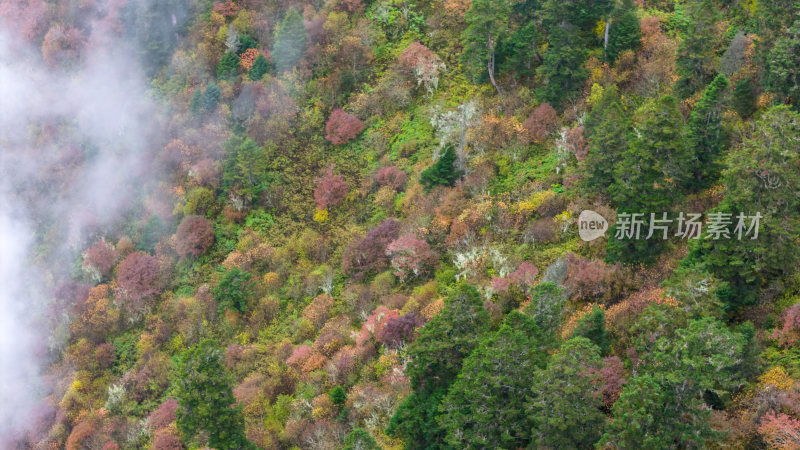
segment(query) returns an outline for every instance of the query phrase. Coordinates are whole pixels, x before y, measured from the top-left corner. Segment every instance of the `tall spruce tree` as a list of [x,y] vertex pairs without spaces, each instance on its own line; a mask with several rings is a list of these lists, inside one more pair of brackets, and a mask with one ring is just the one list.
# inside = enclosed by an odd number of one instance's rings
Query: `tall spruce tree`
[[584,66],[588,53],[578,33],[578,29],[573,25],[564,23],[552,29],[549,38],[549,45],[544,55],[542,64],[537,68],[537,74],[545,80],[545,85],[537,90],[537,97],[553,105],[559,106],[575,96],[579,87],[584,83],[588,73]]
[[248,73],[249,78],[254,81],[260,80],[269,70],[269,63],[263,54],[259,54],[254,61],[253,65]]
[[269,156],[275,148],[275,144],[271,141],[267,141],[263,147],[259,145],[249,138],[244,138],[235,134],[225,145],[228,154],[223,167],[222,186],[228,191],[232,190],[244,199],[248,204],[256,199],[260,192],[266,189],[272,180],[269,170]]
[[471,67],[474,74],[485,74],[499,94],[503,95],[496,79],[496,70],[500,65],[498,59],[500,50],[504,44],[509,34],[509,23],[511,15],[511,3],[505,0],[474,0],[471,7],[465,14],[465,19],[467,26],[463,33],[464,52],[462,54],[462,60]]
[[721,124],[721,114],[723,109],[728,80],[724,75],[719,74],[706,89],[690,115],[688,123],[687,142],[690,150],[695,156],[692,162],[694,175],[688,182],[687,187],[693,191],[710,186],[718,177],[721,170],[720,157],[727,144],[727,136]]
[[240,60],[236,53],[231,51],[227,51],[220,60],[217,67],[217,77],[221,80],[226,80],[234,78],[237,75],[239,66]]
[[711,428],[709,421],[710,407],[704,402],[708,392],[728,392],[741,381],[739,370],[741,366],[746,336],[732,332],[723,324],[710,317],[690,322],[686,327],[664,335],[649,344],[651,351],[643,353],[642,367],[638,374],[626,383],[619,398],[612,408],[613,419],[608,425],[599,447],[656,449],[665,448],[703,448],[706,441],[720,435]]
[[777,95],[780,102],[792,104],[795,110],[800,111],[800,20],[796,20],[787,33],[776,41],[767,58],[767,72],[766,83],[767,89]]
[[439,158],[432,166],[424,170],[420,175],[420,182],[425,188],[426,192],[438,185],[452,186],[462,173],[455,168],[456,155],[452,144],[448,144]]
[[757,101],[758,99],[758,88],[757,84],[752,77],[746,77],[736,82],[733,93],[732,106],[741,117],[745,119],[749,118],[757,111],[758,107]]
[[302,17],[294,7],[289,7],[278,29],[272,51],[271,55],[274,62],[276,70],[279,74],[284,72],[292,70],[301,58],[306,46],[306,31],[304,26]]
[[178,408],[176,412],[177,425],[186,442],[191,442],[201,432],[208,433],[208,445],[213,448],[223,449],[252,449],[256,448],[245,437],[244,419],[240,407],[235,407],[236,401],[233,395],[232,385],[233,381],[225,369],[221,350],[210,340],[203,340],[194,347],[186,350],[180,355],[174,380],[175,394],[178,401]]
[[541,27],[541,5],[539,0],[524,0],[512,5],[512,21],[516,26],[510,36],[504,52],[505,56],[504,61],[501,67],[513,71],[521,77],[532,77],[535,73],[535,69],[541,62],[541,56],[538,51],[538,47],[541,43],[543,33]]
[[620,95],[617,87],[614,83],[607,86],[601,87],[602,91],[599,99],[591,105],[591,107],[584,120],[584,134],[587,138],[591,137],[593,132],[606,117],[607,111],[606,111],[614,102],[621,103]]
[[470,285],[460,284],[446,300],[443,310],[422,328],[418,337],[409,347],[408,353],[411,359],[406,368],[406,372],[410,379],[412,392],[400,406],[391,420],[387,432],[391,435],[404,439],[408,448],[413,449],[420,448],[437,449],[446,447],[444,430],[436,423],[440,405],[450,386],[460,371],[464,360],[476,348],[481,337],[488,329],[490,322],[488,313],[483,307],[478,291]]
[[[637,112],[638,124],[635,128],[635,137],[616,168],[614,184],[611,188],[612,197],[618,206],[618,213],[643,214],[643,220],[649,221],[651,212],[661,219],[663,213],[668,212],[674,203],[680,196],[679,191],[689,178],[687,171],[690,155],[685,143],[682,117],[677,107],[677,100],[671,96],[664,96],[654,104],[645,105]],[[609,236],[607,260],[628,263],[649,263],[667,246],[662,234],[645,239],[649,228],[644,226],[640,235],[626,236],[618,240],[614,233]],[[619,223],[611,231],[616,234]]]
[[202,109],[206,112],[213,112],[216,108],[219,102],[221,94],[220,90],[217,84],[212,81],[207,86],[204,92],[201,103]]
[[677,95],[686,99],[711,82],[716,73],[716,66],[715,47],[717,43],[717,39],[714,28],[719,15],[711,0],[690,0],[685,7],[687,18],[688,27],[682,35],[682,41],[679,47],[676,62],[676,71],[679,77],[675,87]]
[[[754,303],[761,288],[775,282],[788,279],[796,272],[800,257],[795,237],[800,233],[800,166],[796,163],[800,157],[800,115],[783,105],[770,109],[757,121],[753,135],[730,154],[728,168],[723,172],[724,200],[711,213],[724,214],[731,223],[728,227],[729,237],[697,240],[683,265],[690,266],[698,264],[718,280],[716,294],[730,313],[734,313],[742,306]],[[742,219],[741,240],[737,229],[741,213]],[[757,229],[754,218],[760,216]]]
[[610,343],[608,333],[605,327],[605,310],[595,305],[594,305],[589,313],[584,316],[579,320],[572,337],[583,337],[588,339],[598,347],[602,355],[607,354],[610,349]]
[[602,117],[601,122],[591,130],[588,140],[589,146],[586,158],[583,162],[585,177],[583,181],[584,190],[591,195],[599,192],[606,193],[615,180],[615,169],[628,149],[628,142],[630,130],[630,124],[619,104],[615,102],[607,107],[600,108],[598,115]]
[[527,407],[532,423],[531,437],[533,448],[591,448],[594,443],[599,440],[605,417],[601,410],[602,400],[596,393],[600,378],[600,372],[602,361],[599,350],[590,340],[582,337],[575,337],[564,343],[556,354],[551,357],[545,369],[534,373],[530,399]]
[[601,20],[605,20],[614,7],[614,0],[547,0],[543,3],[542,12],[543,25],[548,33],[552,33],[563,25],[568,23],[575,27],[584,45],[590,45],[596,43],[594,35],[595,28]]
[[634,50],[638,48],[641,42],[641,33],[639,20],[636,14],[636,10],[632,0],[624,0],[621,4],[616,7],[610,17],[607,34],[607,41],[605,45],[605,59],[613,65],[620,53],[626,50]]
[[554,105],[562,105],[573,97],[588,75],[584,65],[588,56],[588,47],[595,45],[594,30],[598,22],[606,18],[613,6],[613,2],[609,0],[548,0],[543,3],[542,14],[542,24],[547,33],[548,46],[541,65],[537,70],[537,74],[545,80],[545,85],[537,91],[537,97]]
[[522,448],[529,443],[530,426],[524,404],[530,389],[530,375],[545,365],[546,350],[543,346],[540,331],[533,318],[513,310],[506,318],[497,332],[483,339],[477,348],[465,361],[462,369],[442,403],[438,422],[447,434],[446,441],[454,448]]

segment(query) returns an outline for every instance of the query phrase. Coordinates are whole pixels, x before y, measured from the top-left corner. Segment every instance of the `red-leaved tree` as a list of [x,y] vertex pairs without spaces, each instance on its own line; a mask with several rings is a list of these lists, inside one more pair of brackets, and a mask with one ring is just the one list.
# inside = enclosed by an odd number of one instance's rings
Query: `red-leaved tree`
[[155,257],[143,252],[134,252],[127,256],[118,266],[116,279],[117,283],[116,295],[122,302],[124,306],[129,312],[141,310],[151,297],[161,292],[159,263]]
[[173,399],[167,399],[154,411],[148,416],[148,426],[153,432],[167,427],[176,420],[176,412],[178,405],[177,400]]
[[118,255],[113,245],[102,238],[93,245],[84,251],[82,269],[86,273],[96,282],[108,277],[111,273],[113,266],[117,260]]
[[214,3],[213,7],[213,11],[225,17],[231,17],[235,15],[239,11],[239,7],[236,3],[231,0],[225,1],[219,1]]
[[334,166],[332,165],[323,172],[322,176],[316,179],[316,187],[314,191],[314,197],[318,209],[323,210],[338,204],[344,199],[347,194],[349,187],[343,178],[339,175],[334,174],[333,170]]
[[609,265],[599,260],[591,260],[569,253],[567,257],[568,265],[568,274],[565,283],[572,291],[573,298],[584,301],[597,301],[608,304],[624,295],[627,288],[627,282],[619,266]]
[[398,310],[391,310],[382,305],[374,310],[365,320],[358,334],[355,339],[356,348],[362,348],[371,345],[378,337],[389,320],[398,318],[400,315]]
[[605,357],[603,367],[600,372],[603,385],[602,390],[602,395],[604,406],[609,411],[619,397],[623,386],[626,382],[624,376],[625,374],[623,362],[616,356]]
[[782,323],[780,328],[776,328],[771,336],[772,339],[776,339],[781,347],[792,347],[800,338],[800,302],[788,308],[783,312],[782,319]]
[[532,287],[539,272],[537,268],[531,263],[526,261],[521,263],[516,270],[508,275],[509,281],[514,284],[523,289]]
[[398,58],[398,65],[404,70],[413,74],[416,79],[418,85],[423,85],[429,96],[438,86],[439,75],[445,68],[444,64],[438,56],[418,41],[415,41],[407,46]]
[[298,367],[303,366],[308,359],[312,355],[312,350],[310,345],[301,345],[294,348],[291,355],[287,358],[286,363],[291,366]]
[[78,56],[84,45],[86,40],[78,28],[70,27],[65,27],[60,24],[54,24],[48,31],[44,38],[41,49],[43,60],[50,65],[54,65],[75,60]]
[[423,325],[424,321],[418,316],[412,312],[399,317],[389,317],[382,328],[378,333],[377,337],[379,341],[389,348],[396,348],[402,344],[410,341],[414,334],[415,329]]
[[503,277],[493,276],[490,283],[492,291],[500,293],[508,292],[510,287],[510,281],[507,277]]
[[182,257],[189,256],[196,257],[202,255],[211,245],[214,241],[214,230],[211,222],[202,216],[194,215],[188,215],[182,220],[176,231],[176,251]]
[[22,37],[29,42],[33,42],[36,37],[43,33],[50,14],[50,6],[43,0],[4,0],[0,2],[0,20],[9,31]]
[[380,168],[376,175],[376,180],[380,186],[390,186],[398,191],[404,188],[407,178],[407,174],[396,166],[389,166]]
[[153,450],[182,450],[184,447],[180,439],[172,433],[167,431],[163,431],[156,434],[153,444]]
[[388,244],[397,239],[401,223],[390,217],[373,229],[363,238],[351,242],[344,250],[342,256],[342,270],[346,274],[360,278],[370,272],[378,272],[388,266],[389,258],[386,251]]
[[769,448],[793,449],[800,448],[800,421],[789,416],[783,413],[776,413],[770,410],[762,419],[758,431],[762,438]]
[[526,120],[522,124],[527,138],[534,142],[539,142],[545,139],[551,133],[555,130],[558,118],[557,113],[550,104],[545,102],[536,107]]
[[355,116],[347,113],[341,109],[335,109],[331,114],[326,124],[326,134],[325,138],[335,145],[345,144],[354,138],[363,131],[365,127],[362,121]]
[[262,54],[259,50],[252,48],[244,51],[240,56],[240,66],[246,70],[249,71],[252,67],[257,57]]
[[430,249],[430,247],[426,241],[417,239],[411,235],[404,235],[389,244],[386,249],[387,254],[391,259],[391,265],[394,270],[394,274],[402,280],[412,277],[416,277],[429,271],[435,264],[438,259],[438,255]]

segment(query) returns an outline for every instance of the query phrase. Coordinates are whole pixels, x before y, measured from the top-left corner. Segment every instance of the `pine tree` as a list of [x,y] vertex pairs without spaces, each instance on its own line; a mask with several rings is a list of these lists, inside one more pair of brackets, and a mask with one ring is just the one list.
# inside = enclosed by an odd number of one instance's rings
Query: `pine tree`
[[254,201],[262,191],[266,190],[272,180],[272,176],[269,171],[269,156],[276,146],[272,141],[268,141],[264,147],[260,146],[249,138],[242,138],[234,135],[225,145],[228,154],[223,167],[223,187],[227,191],[233,190],[248,203]]
[[[638,375],[627,382],[612,409],[613,416],[599,445],[601,447],[627,448],[631,447],[651,449],[683,447],[702,448],[707,440],[718,436],[709,423],[710,408],[705,404],[705,395],[709,392],[728,392],[740,383],[741,376],[738,371],[743,360],[743,348],[747,337],[730,331],[725,325],[710,317],[690,322],[686,327],[660,336],[656,341],[649,344],[651,351],[641,352],[643,365]],[[645,337],[646,342],[653,341]]]
[[566,23],[574,27],[584,46],[591,45],[594,40],[594,31],[598,23],[605,18],[613,10],[614,0],[546,0],[543,5],[542,12],[542,20],[543,26],[548,33],[553,34]]
[[500,66],[497,60],[499,49],[504,43],[509,34],[509,22],[511,14],[510,3],[506,0],[473,0],[471,8],[465,13],[465,19],[467,26],[463,33],[464,52],[462,54],[462,61],[471,66],[474,74],[486,74],[498,93],[502,95],[495,76],[496,68]]
[[538,52],[538,47],[541,43],[543,33],[541,29],[539,17],[540,13],[540,2],[536,0],[524,0],[512,5],[512,22],[518,25],[510,35],[502,53],[504,54],[503,62],[501,66],[503,70],[513,71],[523,77],[532,77],[535,73],[536,66],[541,62],[541,57]]
[[215,82],[210,82],[206,88],[202,100],[202,104],[203,110],[207,112],[211,112],[215,110],[220,99],[221,94],[218,86]]
[[547,34],[548,47],[544,54],[542,63],[537,69],[537,74],[546,82],[536,93],[538,98],[553,105],[562,105],[576,95],[577,90],[589,75],[584,66],[588,55],[587,47],[593,46],[594,38],[594,30],[598,22],[612,10],[613,2],[609,0],[546,0],[542,8],[542,26]]
[[220,60],[217,67],[217,75],[218,79],[223,80],[234,78],[237,75],[240,61],[235,52],[227,51]]
[[179,405],[176,412],[178,428],[183,435],[186,442],[190,442],[202,431],[208,433],[208,445],[213,448],[238,449],[247,449],[256,448],[246,439],[244,420],[240,407],[234,407],[235,401],[232,389],[233,380],[226,371],[223,362],[222,352],[209,340],[203,340],[194,347],[186,350],[178,358],[174,382],[175,394]]
[[[693,444],[690,448],[703,448],[692,433],[702,434],[703,440],[711,433],[706,420],[695,399],[681,408],[676,397],[676,392],[661,384],[657,378],[645,373],[630,380],[624,385],[621,395],[612,408],[613,418],[599,444],[601,449],[605,444],[610,447],[625,448],[657,449],[678,447],[682,444]],[[689,426],[683,424],[679,427],[675,418],[686,417],[687,411],[691,411],[699,422]],[[675,422],[665,423],[668,419]]]
[[749,118],[755,113],[758,108],[757,103],[757,89],[756,84],[751,77],[747,77],[740,80],[735,84],[733,96],[733,107],[740,116],[745,119]]
[[602,360],[598,348],[586,338],[576,337],[564,343],[558,353],[552,356],[545,369],[534,373],[530,399],[527,406],[532,422],[532,448],[590,448],[600,437],[605,417],[601,410],[602,402],[601,396],[596,395],[597,386],[600,381],[600,371]]
[[687,139],[689,149],[694,152],[693,167],[694,177],[688,180],[688,189],[695,191],[709,186],[718,178],[721,169],[719,160],[727,144],[727,137],[721,123],[720,115],[723,109],[724,95],[728,85],[728,79],[720,73],[706,89],[703,95],[696,105],[689,117]]
[[329,397],[334,405],[343,405],[347,398],[347,394],[342,386],[335,386],[329,393]]
[[190,20],[190,2],[186,0],[163,0],[156,2],[135,2],[127,3],[119,10],[120,16],[120,23],[125,25],[126,38],[133,39],[143,65],[149,75],[153,75],[160,70],[164,64],[168,64],[175,48],[182,36],[186,25]]
[[248,74],[249,78],[254,81],[260,80],[269,70],[269,63],[263,54],[259,54],[256,58]]
[[142,250],[149,252],[153,251],[155,247],[164,235],[168,233],[168,225],[164,223],[160,216],[156,214],[153,214],[146,223],[141,232],[141,236],[138,243],[138,247]]
[[595,305],[592,308],[591,312],[580,319],[574,332],[572,337],[583,337],[588,339],[598,347],[602,355],[607,354],[610,349],[610,343],[607,331],[605,327],[605,310]]
[[287,11],[277,33],[273,47],[272,56],[277,72],[282,73],[290,70],[294,68],[301,58],[306,46],[306,31],[304,26],[302,17],[294,7],[290,7]]
[[553,105],[562,105],[568,100],[576,95],[576,91],[584,82],[589,72],[583,67],[587,57],[587,52],[576,28],[569,24],[563,24],[556,27],[551,33],[549,39],[549,45],[544,55],[542,64],[537,70],[537,74],[544,79],[546,84],[537,90],[537,97]]
[[[607,118],[607,109],[614,103],[622,104],[616,84],[612,84],[607,86],[599,87],[602,91],[598,100],[592,105],[590,110],[587,114],[584,121],[584,135],[588,138],[590,138],[595,129],[599,127],[600,123]],[[593,90],[595,89],[593,85]]]
[[614,182],[615,169],[628,149],[628,135],[630,131],[630,126],[620,105],[615,102],[607,107],[595,106],[592,111],[598,110],[602,118],[597,127],[591,129],[588,140],[589,146],[587,156],[583,163],[585,175],[583,182],[584,187],[587,193],[594,194],[601,192],[605,193]]
[[[677,100],[671,96],[664,96],[654,104],[643,106],[636,114],[640,119],[640,124],[635,130],[636,135],[615,170],[615,181],[610,190],[620,213],[639,214],[649,223],[650,213],[662,219],[662,213],[667,212],[679,197],[679,191],[689,178],[686,173],[690,158],[685,142],[682,117],[677,107]],[[643,234],[618,240],[615,235],[618,225],[610,229],[607,258],[609,262],[621,261],[627,263],[650,263],[665,247],[666,242],[661,234],[646,239],[647,227],[643,227]]]
[[679,48],[676,63],[676,71],[679,76],[675,89],[677,94],[682,98],[688,98],[701,88],[708,85],[716,74],[716,62],[714,52],[716,41],[714,26],[718,19],[718,13],[710,0],[694,0],[686,6],[688,28],[682,36],[682,42]]
[[198,117],[200,115],[202,107],[203,93],[202,89],[198,88],[195,88],[191,99],[190,106],[190,111],[194,117]]
[[[754,303],[757,299],[760,288],[771,282],[791,278],[800,262],[800,255],[795,240],[800,230],[800,166],[796,163],[800,153],[800,115],[781,105],[770,109],[757,121],[753,135],[730,154],[728,167],[722,176],[725,198],[711,213],[730,214],[730,238],[696,240],[684,266],[692,266],[698,264],[718,280],[717,295],[729,312],[734,313],[742,306]],[[753,239],[755,228],[747,236],[746,231],[753,224],[756,213],[760,215],[757,239]],[[744,214],[742,238],[735,232],[739,214]]]
[[546,349],[542,348],[540,332],[533,318],[513,310],[506,318],[498,331],[482,340],[478,347],[465,361],[461,371],[442,403],[439,424],[447,433],[447,442],[454,448],[522,448],[529,443],[530,426],[524,404],[530,389],[530,374],[544,366]]
[[238,56],[240,56],[249,49],[258,48],[258,44],[257,41],[247,34],[242,34],[238,36],[239,40],[239,44],[238,48],[236,52]]
[[[774,0],[772,1],[760,3],[756,11],[756,34],[766,43],[774,43],[786,29],[788,29],[797,18],[798,6],[796,0]],[[765,46],[766,50],[770,47]]]
[[769,53],[767,61],[767,74],[766,85],[768,90],[776,94],[781,103],[791,103],[796,110],[800,111],[800,20],[794,22],[786,35],[779,38]]
[[372,436],[363,428],[354,428],[345,438],[341,450],[381,450],[382,448],[376,442]]
[[420,182],[425,188],[426,192],[438,185],[452,186],[460,176],[460,172],[455,167],[456,155],[452,145],[448,144],[442,154],[434,165],[424,170],[420,176]]
[[[617,172],[617,180],[622,182],[626,187],[636,189],[634,183],[625,183],[627,175],[632,168],[629,163],[638,164],[629,157],[638,158],[645,157],[645,153],[651,158],[654,164],[648,164],[644,169],[654,171],[652,181],[663,186],[656,188],[664,197],[655,193],[650,197],[641,201],[643,206],[651,205],[668,207],[677,196],[677,194],[665,192],[668,188],[674,192],[675,188],[681,189],[692,175],[685,172],[691,157],[685,140],[683,119],[678,107],[677,100],[671,96],[664,96],[651,106],[645,106],[639,113],[643,118],[641,125],[637,127],[637,135],[628,158]],[[615,199],[618,204],[629,204],[636,201],[640,196],[634,191],[624,189],[618,185]],[[647,191],[650,187],[641,187]]]
[[610,22],[608,26],[608,40],[605,49],[605,59],[613,65],[620,53],[626,50],[634,50],[638,48],[641,42],[641,33],[638,16],[636,16],[635,7],[632,0],[623,0],[622,4],[617,7],[612,14]]
[[554,283],[550,282],[543,282],[534,287],[531,293],[531,303],[524,311],[533,317],[536,324],[542,332],[544,339],[548,344],[556,340],[556,333],[561,324],[564,313],[563,308],[566,301],[567,297],[563,290]]
[[439,406],[448,389],[460,371],[464,360],[474,350],[483,334],[489,327],[489,315],[483,307],[479,294],[475,288],[466,284],[460,284],[448,298],[442,311],[422,328],[418,337],[409,347],[408,353],[411,359],[406,368],[406,373],[410,378],[412,392],[400,406],[391,420],[387,433],[404,439],[408,448],[446,448],[444,441],[445,433],[438,425]]
[[218,285],[211,290],[215,300],[218,304],[219,313],[223,314],[226,309],[229,309],[243,313],[247,311],[247,301],[253,294],[254,285],[251,274],[236,267],[224,272]]

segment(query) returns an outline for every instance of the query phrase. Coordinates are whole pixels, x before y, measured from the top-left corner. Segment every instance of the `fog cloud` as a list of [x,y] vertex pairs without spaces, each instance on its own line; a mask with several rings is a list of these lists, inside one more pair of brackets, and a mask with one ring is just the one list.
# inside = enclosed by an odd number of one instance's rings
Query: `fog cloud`
[[89,28],[93,34],[85,37],[79,58],[55,67],[44,62],[39,51],[10,31],[0,17],[0,446],[31,425],[29,415],[49,392],[40,375],[52,355],[58,353],[60,344],[52,332],[66,316],[66,309],[53,311],[52,293],[56,285],[69,278],[81,250],[104,229],[114,226],[133,205],[141,203],[144,190],[156,177],[155,168],[150,165],[152,149],[159,148],[159,110],[148,94],[148,87],[136,53],[119,37],[100,24]]

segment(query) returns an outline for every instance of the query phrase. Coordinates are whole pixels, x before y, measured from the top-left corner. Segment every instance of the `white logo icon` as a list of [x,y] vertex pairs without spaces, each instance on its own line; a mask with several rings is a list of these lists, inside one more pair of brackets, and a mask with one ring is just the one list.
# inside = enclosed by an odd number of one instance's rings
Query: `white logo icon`
[[600,237],[603,236],[608,229],[608,222],[603,216],[591,210],[583,210],[579,216],[578,221],[578,229],[580,238],[584,241],[591,241]]

